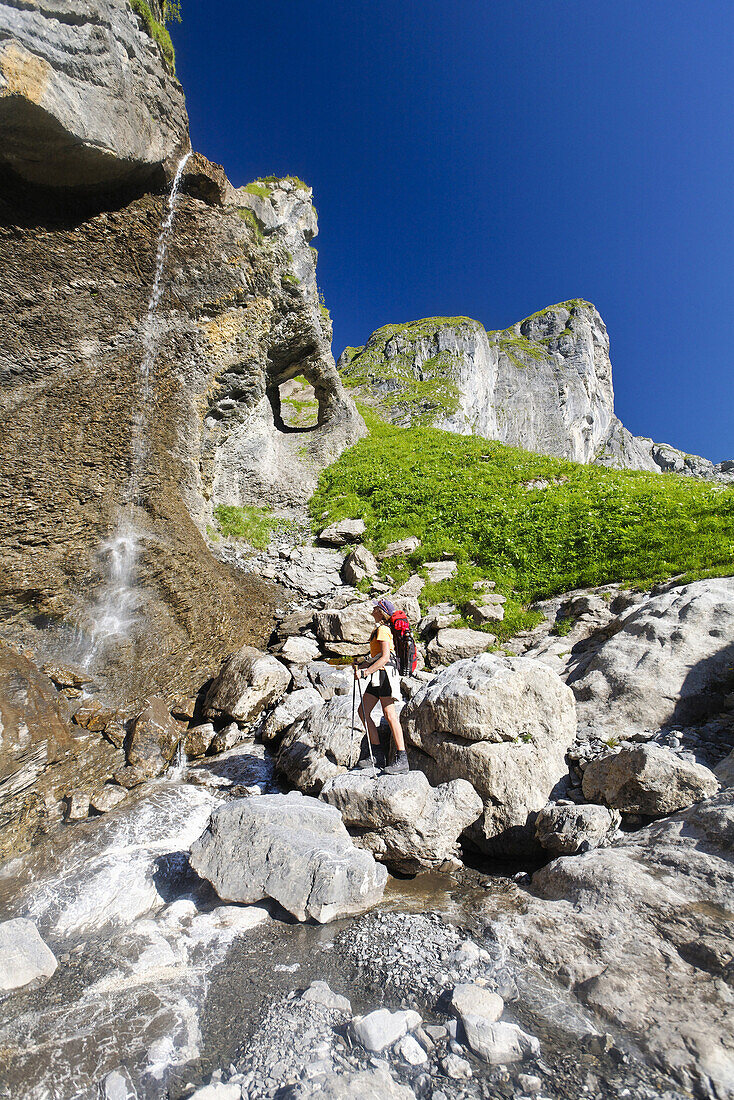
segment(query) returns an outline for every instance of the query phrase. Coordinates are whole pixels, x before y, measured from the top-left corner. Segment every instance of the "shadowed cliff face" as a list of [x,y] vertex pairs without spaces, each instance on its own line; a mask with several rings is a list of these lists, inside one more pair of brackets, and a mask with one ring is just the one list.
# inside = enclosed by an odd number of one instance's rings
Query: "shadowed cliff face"
[[[0,8],[0,164],[25,183],[47,189],[92,195],[125,187],[129,194],[171,179],[177,162],[190,143],[183,91],[172,72],[172,57],[167,59],[128,0],[44,0],[43,5],[2,1]],[[152,11],[161,19],[160,5],[153,0]]]
[[[106,670],[121,702],[152,691],[196,688],[226,653],[246,642],[261,644],[269,631],[276,590],[258,578],[239,575],[211,555],[202,533],[216,503],[254,502],[285,506],[300,502],[310,490],[315,471],[361,432],[361,421],[341,389],[329,350],[330,328],[319,313],[312,259],[309,278],[299,279],[292,269],[316,224],[309,191],[296,194],[288,183],[272,189],[273,223],[268,234],[244,209],[248,197],[229,189],[230,206],[214,207],[182,194],[163,278],[167,287],[154,322],[158,341],[149,414],[144,427],[148,456],[133,524],[141,536],[139,631],[107,654]],[[6,337],[0,367],[0,415],[5,471],[0,488],[0,538],[5,549],[0,568],[0,609],[4,636],[34,646],[40,658],[74,655],[69,623],[85,628],[105,574],[104,544],[118,525],[129,473],[131,422],[141,392],[137,375],[142,353],[143,325],[153,276],[164,198],[147,195],[124,208],[63,228],[0,226],[0,324]],[[319,425],[305,433],[278,432],[273,402],[280,380],[306,373],[319,398]]]

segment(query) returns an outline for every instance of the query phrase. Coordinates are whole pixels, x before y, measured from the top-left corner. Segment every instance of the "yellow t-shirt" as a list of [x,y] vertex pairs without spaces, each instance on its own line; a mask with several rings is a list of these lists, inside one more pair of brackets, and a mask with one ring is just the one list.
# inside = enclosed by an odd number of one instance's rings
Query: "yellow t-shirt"
[[394,648],[392,632],[388,626],[384,624],[379,624],[370,636],[370,658],[380,657],[382,653],[382,641],[386,640],[388,642],[389,652],[393,652]]

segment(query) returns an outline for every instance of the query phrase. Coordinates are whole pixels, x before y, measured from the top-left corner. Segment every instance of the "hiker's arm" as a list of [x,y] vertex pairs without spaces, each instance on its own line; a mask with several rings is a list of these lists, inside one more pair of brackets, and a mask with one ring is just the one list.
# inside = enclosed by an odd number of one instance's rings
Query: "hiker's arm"
[[380,642],[382,652],[375,660],[366,666],[358,669],[358,675],[368,676],[382,669],[389,663],[390,657],[390,650],[388,641],[385,639],[381,639]]

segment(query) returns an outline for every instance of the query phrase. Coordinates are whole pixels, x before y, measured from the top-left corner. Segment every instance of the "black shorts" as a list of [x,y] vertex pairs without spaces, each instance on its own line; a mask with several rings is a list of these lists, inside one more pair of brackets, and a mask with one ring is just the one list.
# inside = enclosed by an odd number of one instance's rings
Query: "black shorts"
[[379,699],[388,698],[400,699],[401,695],[399,675],[395,666],[390,665],[370,675],[367,682],[366,693],[375,696]]

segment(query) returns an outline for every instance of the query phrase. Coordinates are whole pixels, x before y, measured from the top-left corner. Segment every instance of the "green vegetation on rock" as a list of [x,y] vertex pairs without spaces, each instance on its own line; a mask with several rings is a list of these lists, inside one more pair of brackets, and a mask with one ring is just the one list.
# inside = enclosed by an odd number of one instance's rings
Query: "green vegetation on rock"
[[269,175],[271,176],[261,177],[260,182],[268,184],[277,184],[285,180],[289,181],[293,186],[300,190],[308,191],[312,190],[309,185],[297,177],[289,175],[285,176],[281,176]]
[[263,240],[263,224],[254,212],[248,207],[239,207],[237,211],[239,217],[249,226],[253,233],[257,244],[262,244]]
[[[424,607],[446,598],[461,607],[474,597],[473,581],[491,578],[507,599],[504,622],[486,628],[504,639],[539,620],[527,607],[531,602],[576,588],[596,586],[616,581],[642,587],[682,573],[686,580],[734,573],[734,489],[673,475],[617,470],[542,456],[476,437],[461,437],[429,427],[402,429],[381,421],[370,408],[361,409],[371,433],[322,473],[310,508],[321,524],[359,515],[367,522],[366,544],[375,551],[400,538],[417,534],[423,545],[404,563],[391,558],[386,569],[398,583],[427,561],[450,555],[457,559],[459,573],[448,581],[426,586],[420,598]],[[536,480],[548,482],[545,488],[529,485]]]
[[219,504],[214,509],[214,515],[221,535],[228,537],[242,538],[256,548],[263,549],[268,545],[274,525],[274,520],[266,511],[255,506],[239,506]]
[[259,181],[253,181],[244,186],[242,189],[246,193],[265,199],[269,198],[272,193],[271,188],[266,184]]
[[162,8],[163,22],[157,20],[146,0],[130,0],[131,9],[142,19],[149,34],[157,44],[160,50],[167,69],[175,76],[175,52],[169,32],[165,24],[170,20],[181,21],[180,0],[163,0]]

